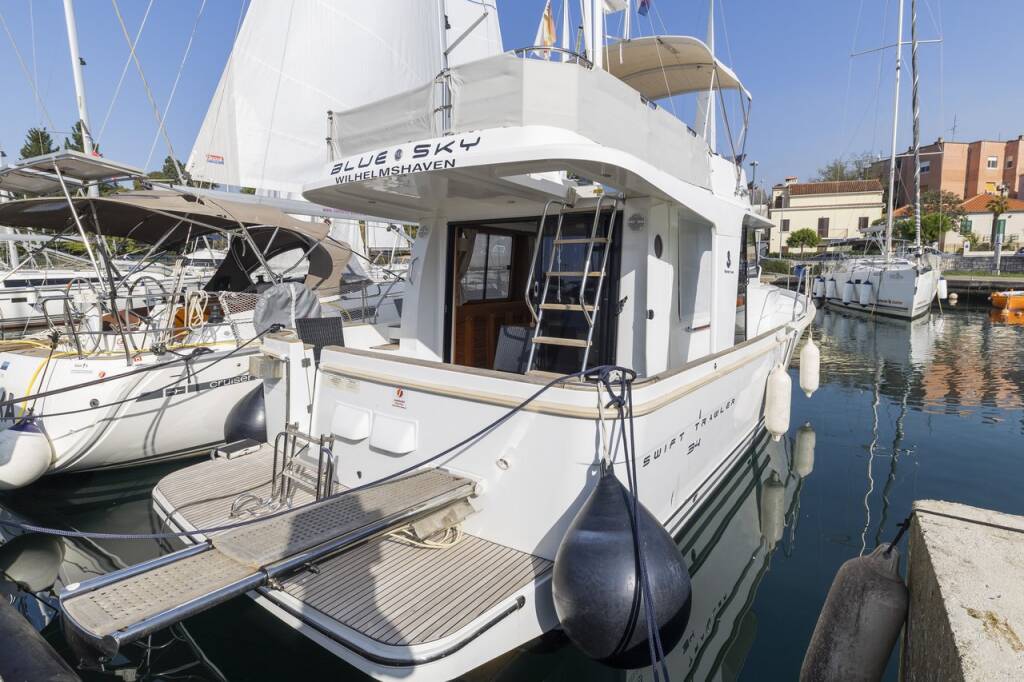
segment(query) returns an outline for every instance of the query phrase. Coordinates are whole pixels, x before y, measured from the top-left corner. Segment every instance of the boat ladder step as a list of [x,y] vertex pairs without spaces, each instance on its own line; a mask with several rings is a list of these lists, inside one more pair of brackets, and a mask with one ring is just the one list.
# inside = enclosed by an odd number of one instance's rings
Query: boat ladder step
[[583,277],[584,275],[588,277],[600,277],[602,273],[599,271],[590,271],[585,274],[583,271],[550,271],[545,273],[546,277]]
[[537,336],[532,338],[532,342],[535,344],[556,345],[561,346],[583,348],[587,347],[590,343],[585,339],[578,339],[561,337],[543,336]]
[[544,303],[539,305],[540,310],[563,311],[581,311],[585,310],[589,312],[593,312],[596,306],[589,304],[584,305],[578,304],[550,303]]
[[439,469],[426,469],[380,484],[352,490],[284,513],[215,534],[207,541],[168,555],[80,583],[68,585],[59,598],[66,625],[106,656],[113,656],[121,646],[248,591],[270,584],[328,556],[344,552],[370,538],[407,525],[463,501],[474,494],[475,482]]
[[558,239],[553,241],[553,245],[565,245],[596,244],[606,244],[609,240],[605,237],[598,237],[594,238],[566,238]]

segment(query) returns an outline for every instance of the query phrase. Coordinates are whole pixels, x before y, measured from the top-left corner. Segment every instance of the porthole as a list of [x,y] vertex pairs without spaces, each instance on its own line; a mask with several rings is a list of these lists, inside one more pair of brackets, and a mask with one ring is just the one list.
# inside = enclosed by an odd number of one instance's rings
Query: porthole
[[663,243],[662,239],[660,235],[656,235],[654,241],[654,253],[657,258],[661,258],[663,251]]

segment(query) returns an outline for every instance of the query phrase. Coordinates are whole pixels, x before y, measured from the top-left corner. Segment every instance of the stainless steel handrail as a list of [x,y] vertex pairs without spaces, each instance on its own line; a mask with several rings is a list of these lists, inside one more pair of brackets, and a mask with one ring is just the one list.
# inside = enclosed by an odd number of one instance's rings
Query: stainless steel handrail
[[588,69],[593,69],[593,62],[586,57],[574,51],[568,49],[555,46],[531,46],[513,49],[512,53],[521,58],[530,58],[543,59],[540,57],[531,57],[529,53],[546,51],[569,56],[571,60],[562,63],[575,63]]

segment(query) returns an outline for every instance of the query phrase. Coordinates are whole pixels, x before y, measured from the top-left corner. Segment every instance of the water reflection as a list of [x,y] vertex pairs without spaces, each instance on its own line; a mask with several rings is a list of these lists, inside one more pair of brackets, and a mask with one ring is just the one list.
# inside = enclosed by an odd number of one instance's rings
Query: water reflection
[[828,373],[828,382],[869,390],[878,382],[881,395],[899,401],[906,401],[908,409],[947,414],[991,413],[985,408],[1012,409],[1024,407],[1024,369],[1020,362],[1020,351],[1024,336],[1020,321],[987,309],[960,310],[943,315],[934,314],[912,321],[823,310],[818,311],[815,322],[822,346],[822,374]]
[[[110,679],[113,671],[122,671],[137,679],[170,679],[179,674],[191,679],[224,680],[224,675],[207,659],[184,625],[159,633],[118,655],[114,660],[101,665],[69,647],[60,628],[57,595],[63,587],[161,555],[173,547],[165,540],[102,540],[11,532],[10,528],[0,527],[0,598],[6,598],[77,668],[85,679]],[[161,526],[151,507],[151,491],[156,482],[180,463],[117,471],[46,478],[27,489],[6,493],[0,498],[0,514],[5,519],[66,530],[111,533],[140,533],[161,532]]]
[[[794,384],[793,423],[789,438],[773,444],[765,437],[743,456],[717,494],[678,538],[693,573],[694,602],[689,631],[669,657],[673,680],[796,679],[807,642],[831,582],[841,562],[890,539],[915,499],[941,498],[1018,514],[1024,513],[1024,461],[1019,454],[1024,428],[1024,328],[984,309],[959,309],[912,322],[819,310],[813,333],[822,350],[822,388],[808,401]],[[153,647],[173,642],[165,651],[134,646],[110,666],[151,672],[185,664],[192,679],[219,680],[215,667],[203,662],[203,650],[230,679],[283,679],[294,675],[294,661],[301,660],[305,678],[360,677],[357,672],[245,599],[238,599],[187,621],[184,633],[154,634]],[[30,489],[0,496],[0,512],[44,525],[104,532],[147,532],[161,529],[151,509],[151,486],[180,464],[169,465],[44,479]],[[18,589],[9,581],[1,587],[52,643],[64,646],[52,599],[62,585],[159,555],[171,547],[154,541],[94,541],[29,537],[0,548],[0,565],[33,592]],[[615,671],[587,660],[556,632],[492,662],[466,677],[472,680],[646,680],[651,671]],[[110,679],[108,674],[86,673],[86,679]],[[194,633],[198,648],[184,640]],[[895,664],[886,679],[896,680]]]

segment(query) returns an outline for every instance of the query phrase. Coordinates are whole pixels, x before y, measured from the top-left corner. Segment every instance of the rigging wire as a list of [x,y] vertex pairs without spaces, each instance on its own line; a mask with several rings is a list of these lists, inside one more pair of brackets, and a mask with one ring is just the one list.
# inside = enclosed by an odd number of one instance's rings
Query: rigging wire
[[[884,60],[884,51],[879,51],[879,57],[875,95],[875,102],[871,149],[875,149],[878,131],[878,121],[879,109],[878,104],[880,97]],[[890,0],[886,0],[885,6],[883,12],[883,19],[881,29],[881,33],[880,44],[884,44],[890,5]]]
[[[846,131],[847,113],[849,106],[849,98],[852,82],[853,60],[852,54],[856,51],[857,39],[858,40],[864,5],[864,0],[861,0],[855,24],[853,38],[851,42],[850,55],[848,58],[848,68],[846,85],[841,112],[840,136],[840,140],[846,139]],[[845,149],[849,147],[850,143],[848,140],[841,157],[846,154]]]
[[131,50],[136,48],[146,24],[155,0],[149,0],[148,4],[124,64],[109,105],[98,133],[96,137],[96,143],[98,147],[102,139],[114,107],[117,101],[129,67],[132,62]]
[[[198,26],[204,11],[206,4],[206,0],[202,0],[200,5],[181,61],[163,112],[163,119],[165,123],[185,66],[191,50]],[[151,162],[153,154],[159,138],[159,130],[154,136],[146,161],[143,168],[147,168]]]
[[38,83],[37,60],[34,14],[34,5],[32,0],[27,0],[29,12],[30,32],[32,55],[32,77],[33,81]]
[[50,130],[55,130],[56,128],[39,92],[37,82],[29,71],[24,59],[10,30],[2,11],[0,11],[0,22],[13,48],[21,69],[24,75],[28,81],[33,91],[37,104],[42,112],[49,126]]
[[167,144],[169,153],[177,174],[180,183],[185,184],[184,176],[169,136],[152,92],[133,43],[129,34],[117,0],[111,0],[124,37],[129,47],[131,56],[135,64],[157,121],[158,129],[162,134]]

